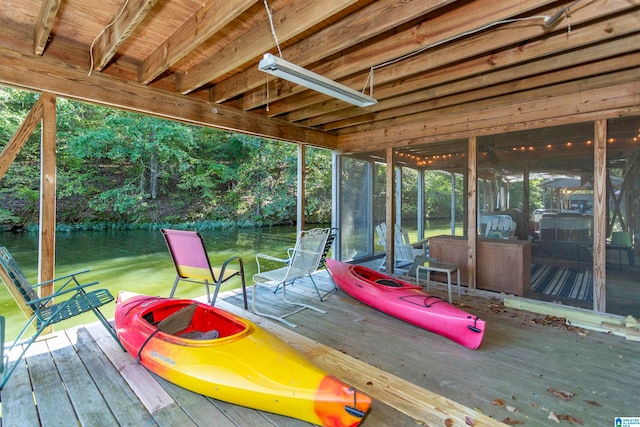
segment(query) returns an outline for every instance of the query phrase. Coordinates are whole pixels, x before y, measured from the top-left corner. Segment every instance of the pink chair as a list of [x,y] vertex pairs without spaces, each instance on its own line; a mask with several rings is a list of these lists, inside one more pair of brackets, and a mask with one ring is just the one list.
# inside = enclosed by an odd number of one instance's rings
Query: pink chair
[[[240,276],[242,283],[242,288],[244,300],[244,309],[248,308],[243,262],[241,258],[236,256],[227,259],[220,268],[212,268],[202,237],[197,231],[190,231],[166,229],[161,230],[165,239],[176,269],[177,274],[169,297],[173,298],[178,282],[182,280],[194,283],[201,283],[205,285],[207,299],[210,305],[214,306],[221,285],[236,276]],[[238,261],[239,269],[228,268],[229,262]],[[211,298],[209,287],[216,286]]]

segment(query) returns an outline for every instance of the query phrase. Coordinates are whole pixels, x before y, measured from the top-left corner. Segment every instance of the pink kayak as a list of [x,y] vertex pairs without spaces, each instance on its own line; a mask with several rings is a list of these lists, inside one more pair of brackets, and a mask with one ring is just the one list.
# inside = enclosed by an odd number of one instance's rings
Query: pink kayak
[[471,349],[477,349],[481,344],[486,326],[484,321],[441,299],[424,292],[422,288],[383,274],[369,268],[327,259],[326,265],[337,286],[352,297],[380,311],[412,324],[443,336]]

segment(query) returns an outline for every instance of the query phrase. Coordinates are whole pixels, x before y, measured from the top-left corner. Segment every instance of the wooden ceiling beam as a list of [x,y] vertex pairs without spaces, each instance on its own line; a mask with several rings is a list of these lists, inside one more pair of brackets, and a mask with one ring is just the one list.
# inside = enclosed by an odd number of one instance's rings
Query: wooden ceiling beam
[[209,0],[195,13],[172,35],[144,60],[138,71],[138,81],[147,84],[153,80],[192,51],[243,13],[257,1],[255,0],[242,0],[238,1],[218,0]]
[[[408,2],[399,2],[395,0],[379,0],[349,15],[335,24],[319,31],[293,45],[283,49],[283,57],[287,60],[303,67],[346,49],[350,46],[360,43],[384,32],[450,4],[455,0],[423,0]],[[216,102],[222,102],[249,90],[264,85],[265,81],[265,74],[253,66],[244,71],[236,74],[216,84],[213,90],[212,99]]]
[[119,80],[98,72],[88,76],[85,69],[51,62],[39,57],[32,57],[4,49],[0,51],[0,84],[6,84],[37,92],[50,92],[66,98],[87,102],[172,120],[203,126],[250,134],[267,138],[307,144],[331,149],[337,147],[337,137],[318,131],[302,127],[280,120],[276,120],[198,99],[154,88],[146,85]]
[[[582,91],[600,89],[611,85],[624,84],[637,80],[638,68],[633,68],[617,72],[592,76],[587,72],[583,74],[583,78],[565,81],[554,85],[550,84],[530,89],[520,86],[521,90],[514,92],[502,92],[507,95],[484,98],[477,100],[466,98],[466,94],[457,95],[466,99],[461,102],[456,102],[449,106],[443,105],[416,113],[390,117],[386,120],[378,120],[375,125],[368,124],[356,127],[347,133],[339,134],[341,136],[353,133],[360,133],[398,126],[415,122],[417,117],[424,120],[445,114],[456,114],[462,110],[472,115],[471,111],[482,111],[510,105],[536,101],[552,95],[556,98],[560,96],[569,96]],[[504,83],[502,88],[507,89],[508,83]],[[632,54],[627,58],[632,59],[637,56]],[[554,104],[550,104],[550,109]]]
[[[478,56],[478,46],[482,46],[483,51],[490,52],[482,58],[483,68],[474,72],[488,72],[505,66],[504,61],[514,63],[514,58],[506,58],[504,53],[493,53],[498,50],[521,43],[507,51],[513,57],[530,59],[589,44],[599,40],[615,37],[636,30],[638,23],[637,14],[633,13],[618,17],[609,22],[599,22],[597,31],[592,29],[580,31],[578,25],[600,19],[629,9],[634,6],[625,0],[608,0],[607,7],[603,7],[604,0],[598,0],[572,12],[571,21],[574,28],[569,35],[563,30],[543,38],[548,31],[543,25],[543,19],[538,23],[529,20],[501,25],[498,30],[492,30],[462,38],[445,46],[440,46],[396,64],[381,68],[375,71],[374,78],[375,85],[382,85],[404,79],[460,61]],[[316,94],[308,91],[277,102],[271,102],[269,106],[269,116],[282,115],[291,111],[307,108],[286,119],[293,121],[302,120],[303,111],[312,112],[316,103],[322,107],[324,99]],[[360,75],[339,81],[349,86],[362,79]],[[379,101],[383,100],[385,94],[375,90],[374,95]],[[395,96],[401,94],[397,86],[393,86]],[[446,78],[446,73],[440,73],[440,79]],[[366,110],[380,109],[379,105]],[[343,107],[345,104],[329,104]]]
[[[241,36],[208,58],[202,61],[188,71],[180,74],[177,79],[177,86],[179,91],[184,94],[190,93],[203,85],[216,79],[237,68],[242,66],[274,48],[276,44],[269,20],[265,13],[265,18],[262,24]],[[327,0],[310,2],[306,0],[297,0],[279,10],[273,12],[274,30],[279,43],[283,43],[327,19],[357,2],[357,0]]]
[[484,100],[482,104],[474,103],[450,109],[435,110],[422,114],[418,114],[398,120],[388,120],[385,126],[378,129],[339,136],[339,150],[345,152],[371,151],[392,145],[413,145],[445,140],[463,138],[473,135],[488,135],[496,133],[592,120],[597,118],[633,115],[640,113],[640,82],[633,78],[632,71],[627,77],[633,81],[585,90],[578,87],[586,81],[566,83],[575,85],[578,89],[568,93],[563,90],[557,96],[553,86],[542,90],[530,98],[519,97],[510,103],[498,104]]
[[[549,3],[551,1],[529,0],[512,3],[489,1],[484,0],[467,3],[446,13],[402,31],[392,37],[369,43],[365,47],[325,62],[312,70],[317,73],[353,88],[362,88],[367,80],[369,71],[372,66],[393,60],[440,41],[463,34],[476,28],[479,22],[496,21],[520,15]],[[270,89],[269,116],[275,116],[287,113],[294,109],[326,101],[326,97],[291,83],[274,80]],[[246,92],[242,99],[242,109],[249,110],[265,105],[264,89]],[[376,72],[375,84],[379,83]],[[346,76],[352,76],[347,79],[341,79]],[[477,54],[477,46],[473,52]]]
[[35,25],[34,40],[34,55],[42,55],[44,51],[55,19],[61,2],[61,0],[44,0],[42,3],[39,15]]
[[110,24],[102,31],[94,41],[90,50],[90,54],[94,70],[102,71],[113,57],[116,53],[118,49],[126,40],[156,4],[157,0],[129,0],[121,6],[112,19]]

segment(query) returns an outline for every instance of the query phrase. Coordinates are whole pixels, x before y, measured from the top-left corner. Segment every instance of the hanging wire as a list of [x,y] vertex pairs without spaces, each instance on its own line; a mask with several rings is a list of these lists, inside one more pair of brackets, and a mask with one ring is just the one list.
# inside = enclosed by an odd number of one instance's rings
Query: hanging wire
[[370,95],[373,96],[373,90],[374,70],[388,66],[412,57],[436,47],[467,36],[475,34],[498,25],[531,20],[543,20],[546,26],[552,25],[557,20],[559,16],[565,15],[568,22],[568,34],[571,30],[569,9],[582,0],[576,0],[568,6],[561,10],[554,16],[539,15],[521,18],[515,18],[495,21],[480,27],[444,39],[418,49],[412,52],[382,63],[371,66],[369,74],[364,84],[363,93],[368,85],[370,86]]
[[274,26],[273,22],[273,18],[267,2],[267,0],[264,0],[264,3],[265,7],[268,17],[272,34],[274,38],[279,55],[281,59],[284,59],[282,53],[277,37]]

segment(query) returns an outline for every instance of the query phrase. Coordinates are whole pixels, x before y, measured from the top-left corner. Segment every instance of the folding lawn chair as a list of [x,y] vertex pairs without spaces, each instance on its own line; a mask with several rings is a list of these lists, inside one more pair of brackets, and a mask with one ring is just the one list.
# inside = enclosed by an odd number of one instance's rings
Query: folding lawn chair
[[[28,349],[44,330],[54,324],[86,312],[92,311],[117,342],[120,344],[115,331],[103,314],[99,311],[100,307],[114,300],[112,294],[106,289],[87,291],[87,289],[98,284],[97,281],[82,284],[75,277],[90,270],[85,270],[61,277],[32,286],[5,247],[0,247],[0,277],[11,294],[27,317],[28,321],[8,349],[4,349],[5,321],[3,316],[0,322],[0,338],[2,342],[2,360],[0,364],[0,390],[4,386],[9,378]],[[42,286],[56,283],[63,283],[52,295],[40,298],[35,290]],[[28,329],[35,321],[36,332],[28,340],[20,342]],[[22,350],[18,357],[9,363],[9,355],[21,343]],[[60,302],[54,302],[55,298],[60,298]]]

